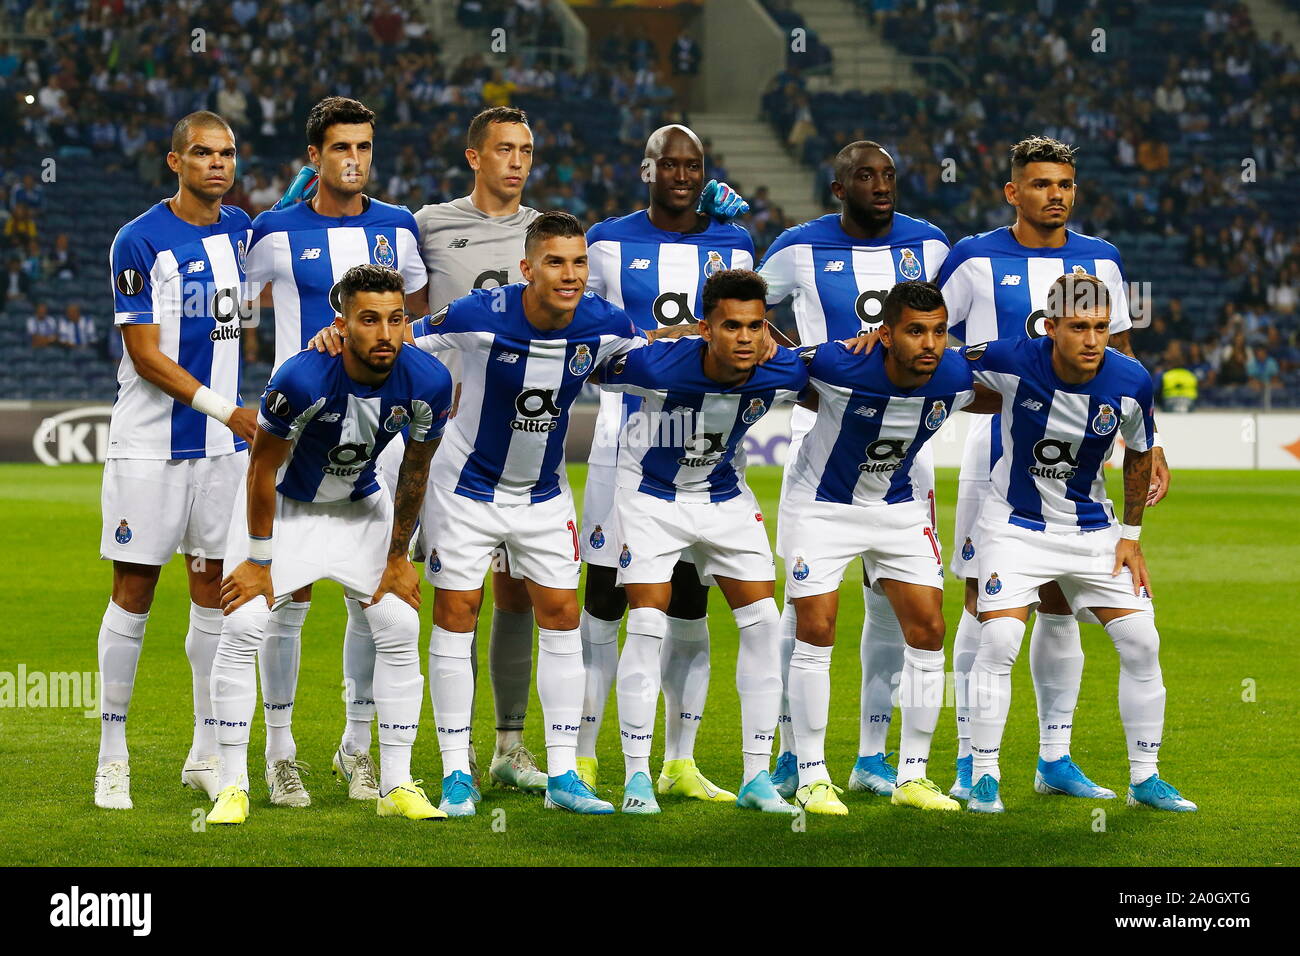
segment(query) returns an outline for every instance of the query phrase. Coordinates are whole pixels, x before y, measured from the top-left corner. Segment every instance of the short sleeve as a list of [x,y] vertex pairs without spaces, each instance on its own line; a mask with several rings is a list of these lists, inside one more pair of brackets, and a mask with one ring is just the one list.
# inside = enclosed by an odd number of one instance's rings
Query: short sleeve
[[950,254],[945,257],[944,265],[940,268],[936,283],[940,287],[947,311],[949,333],[965,342],[966,323],[969,317],[973,301],[972,276],[972,269],[959,267],[949,270],[947,265],[952,259]]
[[409,440],[422,442],[440,439],[451,413],[452,399],[452,387],[450,374],[440,367],[435,374],[430,374],[419,397],[412,402],[412,421],[408,430]]
[[438,311],[413,322],[411,328],[414,344],[423,351],[434,354],[452,349],[469,347],[472,336],[456,333],[468,333],[476,331],[467,319],[475,307],[471,297],[463,297],[452,302]]
[[1149,375],[1143,371],[1134,396],[1124,398],[1120,412],[1121,416],[1120,430],[1127,447],[1140,453],[1150,450],[1154,445],[1155,426],[1154,421],[1154,387]]
[[396,234],[398,258],[407,294],[420,291],[428,284],[428,274],[422,257],[418,239],[418,233],[413,215],[411,216],[409,225],[399,227]]
[[249,300],[256,296],[266,284],[274,280],[274,233],[261,234],[255,230],[253,235],[252,244],[245,261],[245,295]]
[[304,427],[325,403],[325,399],[316,397],[306,388],[298,369],[298,363],[286,362],[271,378],[261,398],[258,416],[259,426],[276,437],[288,440],[296,438]]
[[653,382],[653,356],[658,350],[652,344],[645,347],[626,351],[611,358],[604,366],[600,386],[607,391],[620,392],[642,395],[655,389],[649,387]]
[[797,266],[794,245],[785,245],[768,252],[757,270],[767,283],[767,305],[773,305],[782,301],[794,292],[797,284],[796,280]]
[[136,235],[119,233],[115,239],[110,253],[111,273],[114,297],[114,325],[141,324],[160,324],[160,316],[154,305],[153,268],[155,257],[143,239]]

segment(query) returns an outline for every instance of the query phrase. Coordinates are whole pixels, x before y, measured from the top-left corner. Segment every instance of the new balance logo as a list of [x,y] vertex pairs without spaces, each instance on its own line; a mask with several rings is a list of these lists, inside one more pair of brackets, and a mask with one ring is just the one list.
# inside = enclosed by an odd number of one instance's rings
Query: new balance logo
[[1039,401],[1031,399],[1027,399],[1021,403],[1021,407],[1025,408],[1031,411],[1038,411],[1042,409],[1043,403]]
[[1000,284],[1003,286],[1019,286],[1022,276],[1018,274],[1004,274]]
[[319,259],[322,251],[321,247],[311,247],[303,250],[299,257],[300,261],[305,260],[314,260]]
[[469,240],[467,236],[460,238],[455,238],[450,241],[447,248],[465,248],[468,244]]
[[854,414],[868,418],[872,418],[876,415],[877,411],[876,407],[864,406],[860,406],[855,410]]
[[518,353],[510,352],[503,352],[496,357],[498,361],[508,364],[516,364],[519,357]]
[[824,269],[825,272],[842,272],[844,267],[844,260],[828,260]]
[[631,261],[627,267],[631,270],[645,270],[649,268],[650,264],[650,260],[646,258],[636,258]]
[[205,260],[196,260],[189,263],[186,270],[187,274],[190,274],[204,271],[206,264]]
[[333,423],[339,421],[341,412],[332,412],[319,415],[316,420],[323,423]]

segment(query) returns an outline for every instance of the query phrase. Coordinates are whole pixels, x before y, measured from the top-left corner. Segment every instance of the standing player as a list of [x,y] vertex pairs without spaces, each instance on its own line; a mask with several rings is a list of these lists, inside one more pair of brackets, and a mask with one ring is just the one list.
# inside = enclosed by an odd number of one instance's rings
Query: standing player
[[823,751],[830,701],[830,660],[836,635],[839,586],[848,562],[861,558],[873,588],[890,601],[906,638],[899,692],[902,720],[899,768],[892,804],[929,810],[958,811],[961,805],[943,794],[926,773],[931,741],[944,695],[943,570],[928,503],[918,490],[918,454],[954,411],[972,406],[976,396],[970,366],[947,348],[946,312],[941,294],[932,283],[909,281],[894,285],[885,298],[879,348],[859,356],[837,341],[821,345],[812,359],[808,374],[817,396],[817,417],[789,468],[779,515],[779,534],[786,547],[786,593],[797,617],[797,640],[790,665],[788,692],[799,767],[798,803],[809,812],[842,815],[848,812],[830,780]]
[[[830,214],[784,231],[771,246],[759,268],[769,286],[769,305],[791,296],[801,342],[804,346],[852,338],[879,326],[885,299],[896,282],[934,279],[950,249],[943,232],[929,223],[896,212],[897,188],[895,161],[877,142],[859,141],[846,146],[836,155],[832,191],[843,207],[839,215]],[[849,780],[849,789],[891,794],[897,773],[884,754],[893,709],[891,689],[903,665],[904,637],[890,602],[864,579],[866,613],[861,640],[860,750]],[[784,797],[794,796],[798,776],[786,710],[780,724],[781,752],[773,778]],[[786,476],[815,417],[808,409],[795,407],[791,420],[791,440],[786,457]],[[933,454],[925,447],[914,471],[920,500],[929,504],[933,526]],[[787,668],[795,640],[793,608],[787,603],[783,616],[783,657]],[[789,558],[778,531],[778,553]]]
[[[1106,630],[1120,656],[1119,706],[1130,758],[1129,804],[1179,812],[1198,809],[1156,774],[1166,704],[1147,569],[1138,541],[1144,509],[1151,493],[1154,432],[1152,381],[1138,361],[1106,347],[1113,322],[1109,284],[1091,275],[1068,273],[1050,283],[1042,321],[1045,337],[999,340],[965,349],[978,381],[1001,393],[1000,437],[1003,451],[992,471],[992,495],[981,509],[978,543],[980,643],[971,672],[971,738],[974,784],[966,808],[975,812],[1001,813],[998,758],[1011,692],[1010,673],[1023,638],[1028,613],[1044,583],[1058,583],[1070,607],[1090,609]],[[1104,469],[1118,434],[1124,438],[1124,506],[1121,524],[1107,495]]]
[[[419,662],[419,582],[407,556],[410,536],[426,492],[429,464],[451,406],[451,378],[438,361],[402,345],[406,322],[402,276],[390,268],[367,264],[348,269],[338,283],[341,316],[334,323],[345,334],[341,361],[307,350],[291,358],[273,375],[264,394],[249,467],[246,495],[229,521],[228,553],[243,558],[222,584],[225,619],[211,675],[221,751],[221,791],[207,822],[238,825],[248,817],[247,746],[256,698],[254,660],[272,610],[299,589],[326,578],[341,583],[349,597],[364,603],[364,619],[376,650],[373,678],[380,739],[379,815],[423,820],[443,817],[411,779],[410,764],[423,693]],[[375,460],[404,427],[410,436],[397,478],[395,504],[385,492]]]
[[182,783],[216,797],[217,749],[208,683],[221,626],[220,585],[229,512],[248,460],[245,451],[255,429],[255,413],[239,406],[240,309],[250,222],[243,210],[220,203],[235,181],[236,151],[231,127],[216,113],[201,111],[184,116],[174,127],[167,164],[178,177],[178,191],[120,229],[112,244],[111,259],[116,323],[124,343],[103,479],[101,557],[113,561],[113,591],[98,634],[98,662],[102,687],[101,740],[93,790],[97,807],[131,809],[126,723],[142,641],[161,567],[177,552],[196,558],[186,562],[191,602],[185,648],[192,670],[195,723],[192,744],[181,774]]
[[[1015,224],[958,241],[937,279],[948,305],[952,336],[968,344],[1043,336],[1046,293],[1056,279],[1069,272],[1097,275],[1107,286],[1112,302],[1111,346],[1131,355],[1129,303],[1120,254],[1110,242],[1072,232],[1066,226],[1077,196],[1075,149],[1057,141],[1036,135],[1017,143],[1011,150],[1011,181],[1004,185],[1005,200],[1017,210]],[[1035,781],[1037,792],[1108,799],[1115,794],[1089,780],[1068,756],[1083,664],[1079,627],[1059,587],[1049,581],[1040,597],[1030,648],[1030,668],[1037,697],[1040,731],[1040,752]],[[989,476],[1003,452],[1000,419],[980,417],[971,422],[960,473],[952,572],[966,580],[965,609],[954,640],[953,665],[956,678],[958,737],[957,778],[949,793],[964,800],[972,786],[967,681],[982,632],[976,617],[979,513],[990,494]],[[1169,483],[1162,450],[1153,452],[1153,483],[1150,504],[1161,500]]]
[[[373,158],[375,113],[356,100],[334,96],[323,99],[310,110],[306,126],[308,159],[318,172],[317,188],[310,200],[261,213],[254,222],[247,268],[250,295],[269,283],[275,316],[275,370],[304,347],[323,317],[342,313],[336,293],[343,274],[356,265],[369,263],[400,270],[410,291],[406,302],[415,316],[427,312],[426,275],[419,255],[415,221],[408,210],[365,196]],[[258,654],[267,731],[266,777],[273,805],[308,806],[311,798],[302,783],[291,726],[301,650],[301,631],[310,605],[311,589],[308,585],[272,613]],[[372,691],[375,651],[359,600],[345,598],[348,620],[343,643],[346,725],[332,762],[334,771],[347,781],[351,798],[374,800],[377,796],[374,766],[369,751],[375,706]],[[400,439],[386,444],[389,485],[394,485],[403,445]]]
[[[694,323],[700,312],[706,280],[726,269],[752,269],[754,246],[745,228],[697,211],[705,188],[703,147],[695,133],[680,125],[659,128],[647,140],[641,174],[648,187],[650,208],[597,224],[587,234],[590,256],[588,288],[625,310],[643,330]],[[594,788],[597,776],[596,741],[618,662],[617,632],[629,602],[616,581],[618,552],[610,535],[619,429],[641,399],[602,392],[583,500],[581,553],[588,566],[581,627],[587,678],[577,763],[581,777]],[[656,786],[660,794],[672,793],[712,802],[735,802],[736,795],[713,785],[696,767],[693,752],[708,689],[710,666],[707,613],[708,591],[686,552],[674,572],[662,654],[662,683],[665,700],[666,758]]]
[[[746,431],[779,402],[794,400],[807,384],[807,370],[797,354],[785,349],[766,362],[769,347],[763,279],[750,269],[715,272],[702,287],[701,338],[657,343],[616,361],[603,375],[602,388],[640,396],[644,401],[623,427],[618,448],[618,484],[607,537],[618,555],[618,582],[629,602],[628,634],[617,668],[619,721],[625,762],[624,813],[651,814],[660,812],[648,774],[664,644],[671,631],[670,606],[683,575],[676,570],[688,554],[690,574],[714,579],[733,610],[741,641],[736,676],[741,705],[743,774],[736,805],[776,813],[796,813],[775,791],[768,774],[781,696],[778,613],[774,599],[774,563],[759,505],[743,479],[743,442]],[[675,792],[660,779],[659,793]],[[734,461],[741,451],[740,472]]]

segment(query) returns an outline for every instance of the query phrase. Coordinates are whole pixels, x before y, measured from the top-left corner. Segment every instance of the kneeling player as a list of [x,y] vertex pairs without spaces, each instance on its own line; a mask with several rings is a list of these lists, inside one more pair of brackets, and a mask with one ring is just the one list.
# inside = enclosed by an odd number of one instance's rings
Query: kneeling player
[[[255,661],[272,609],[289,600],[293,592],[325,578],[342,584],[347,596],[366,603],[365,619],[376,648],[374,687],[380,738],[380,792],[377,814],[421,820],[444,818],[410,777],[410,761],[423,697],[418,648],[419,577],[407,559],[407,546],[424,498],[429,464],[451,406],[451,378],[439,361],[402,345],[406,326],[402,277],[390,268],[362,264],[348,270],[338,284],[344,316],[334,319],[344,336],[342,361],[307,350],[287,360],[272,378],[263,397],[249,468],[245,505],[237,501],[227,545],[233,570],[223,583],[224,622],[212,672],[212,694],[221,754],[220,791],[208,823],[241,824],[248,815],[247,748],[256,694]],[[395,435],[409,425],[409,440],[400,470],[395,504],[385,494],[374,467],[378,456]]]
[[960,810],[926,775],[931,740],[942,704],[945,674],[942,564],[926,501],[917,496],[914,476],[918,453],[954,410],[971,406],[976,399],[971,369],[956,353],[947,350],[946,310],[939,289],[928,282],[908,281],[893,285],[882,308],[881,347],[861,356],[836,341],[819,346],[809,367],[810,383],[818,398],[817,418],[792,463],[779,516],[781,546],[786,567],[786,595],[795,608],[797,623],[788,690],[800,781],[796,799],[809,813],[847,814],[829,777],[823,752],[830,693],[829,665],[835,638],[839,586],[848,563],[861,556],[868,579],[889,601],[900,622],[906,644],[899,692],[902,726],[897,782],[890,801],[896,805],[938,810]]
[[758,503],[733,464],[748,429],[778,402],[793,400],[807,383],[807,371],[797,355],[785,349],[760,366],[770,349],[765,313],[766,283],[751,270],[724,270],[709,278],[703,288],[702,338],[657,343],[618,360],[604,374],[603,388],[641,396],[645,402],[621,430],[613,525],[609,537],[618,547],[618,584],[625,588],[630,607],[627,638],[617,668],[617,701],[626,772],[623,812],[645,814],[660,812],[648,772],[661,675],[660,653],[667,630],[675,566],[689,556],[702,577],[712,577],[732,608],[741,637],[736,680],[741,703],[743,776],[736,805],[768,812],[794,813],[773,787],[768,771],[780,705],[779,616],[774,599],[774,563]]
[[[1130,760],[1129,804],[1187,813],[1197,808],[1157,775],[1165,701],[1148,573],[1138,540],[1149,491],[1153,456],[1152,381],[1143,366],[1113,348],[1108,350],[1110,297],[1104,282],[1085,274],[1067,274],[1054,282],[1048,296],[1044,338],[993,342],[964,349],[978,381],[1002,393],[1001,435],[1004,451],[991,476],[993,494],[981,511],[979,618],[982,636],[971,674],[973,786],[967,810],[988,813],[1001,812],[998,758],[1010,701],[1010,672],[1023,638],[1025,622],[1041,585],[1057,581],[1072,608],[1088,607],[1103,625],[1120,653],[1119,704]],[[1104,469],[1118,433],[1125,439],[1123,524],[1118,524],[1105,490]]]

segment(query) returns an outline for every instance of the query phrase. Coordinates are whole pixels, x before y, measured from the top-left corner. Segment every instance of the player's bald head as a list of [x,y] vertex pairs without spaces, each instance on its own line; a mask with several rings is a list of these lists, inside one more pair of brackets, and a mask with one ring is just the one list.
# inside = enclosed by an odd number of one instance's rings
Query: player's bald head
[[878,142],[862,140],[850,143],[841,149],[834,159],[834,173],[836,182],[846,183],[857,168],[863,165],[873,164],[882,157],[886,164],[892,166],[894,161],[886,149]]
[[655,130],[648,138],[645,149],[645,158],[657,161],[666,154],[691,152],[703,157],[703,146],[697,135],[690,129],[679,124],[671,124]]
[[222,129],[228,133],[233,142],[234,138],[233,131],[227,122],[215,112],[203,110],[188,114],[174,125],[171,141],[171,151],[175,153],[183,153],[196,133],[201,130]]

